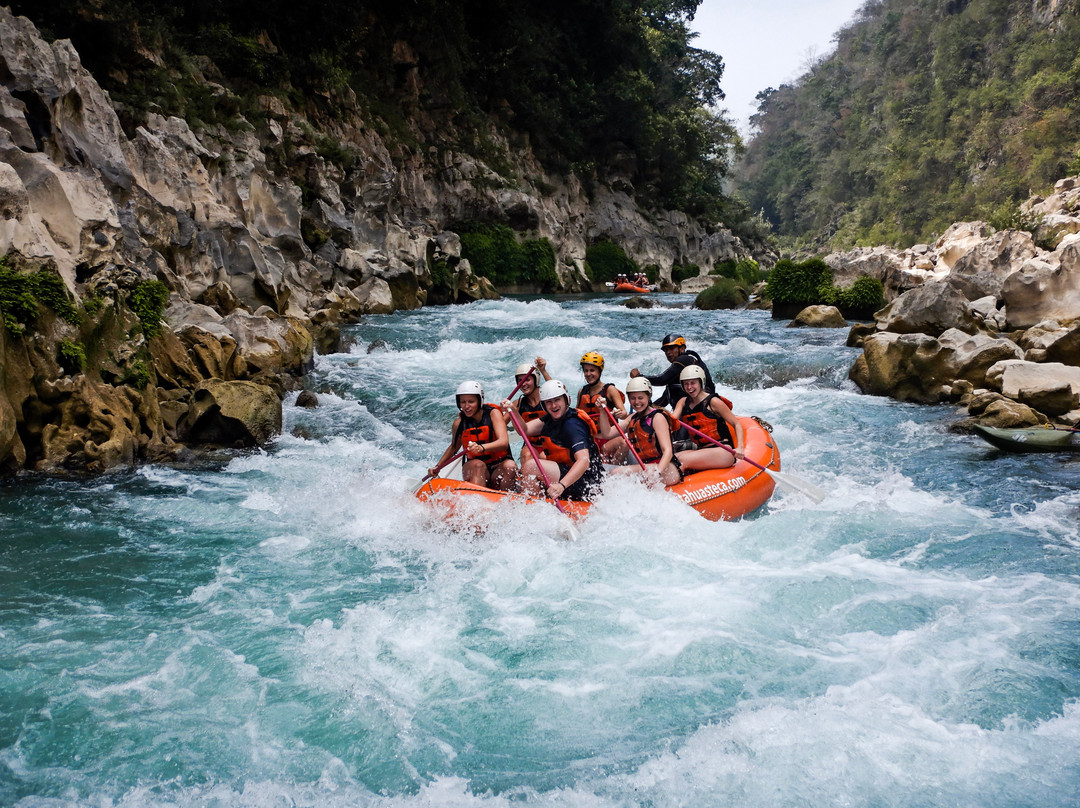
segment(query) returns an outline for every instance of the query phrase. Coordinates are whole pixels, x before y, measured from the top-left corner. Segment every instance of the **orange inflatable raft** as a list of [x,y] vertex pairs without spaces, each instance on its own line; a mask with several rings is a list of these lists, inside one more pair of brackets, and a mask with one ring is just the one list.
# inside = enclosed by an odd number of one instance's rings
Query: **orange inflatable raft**
[[[769,500],[775,488],[774,480],[769,474],[742,459],[731,468],[714,469],[693,473],[682,482],[666,489],[692,507],[707,519],[715,521],[737,519],[759,508]],[[416,492],[417,498],[442,502],[452,513],[454,501],[465,501],[478,497],[493,503],[509,499],[520,501],[535,501],[518,494],[497,491],[459,480],[435,478],[424,483]],[[746,457],[771,470],[780,471],[779,450],[771,434],[755,418],[741,417],[746,441]],[[574,519],[583,518],[588,512],[591,503],[561,500],[564,511]]]
[[621,283],[614,285],[613,292],[643,294],[650,293],[651,291],[650,287],[645,287],[630,283]]

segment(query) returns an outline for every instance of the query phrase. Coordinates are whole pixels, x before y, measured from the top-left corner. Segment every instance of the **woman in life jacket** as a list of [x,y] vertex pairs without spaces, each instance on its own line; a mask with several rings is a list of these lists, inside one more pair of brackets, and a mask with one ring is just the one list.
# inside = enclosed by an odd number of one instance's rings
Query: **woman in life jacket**
[[678,452],[677,457],[685,471],[698,471],[714,468],[728,468],[744,456],[745,438],[742,425],[732,411],[730,401],[707,390],[705,386],[705,374],[701,367],[692,365],[681,371],[680,378],[686,396],[679,401],[675,409],[675,417],[691,427],[732,448],[734,454],[708,441],[700,435],[690,432],[690,438],[697,444],[695,448]]
[[461,449],[465,451],[461,476],[464,481],[500,490],[510,490],[516,486],[517,467],[510,455],[509,437],[503,414],[498,407],[483,403],[484,391],[477,381],[466,381],[459,384],[455,396],[459,412],[453,423],[451,441],[436,465],[428,471],[430,476],[436,476],[439,468]]
[[[628,451],[625,465],[615,471],[624,472],[642,471],[653,474],[666,486],[673,485],[681,481],[682,473],[679,461],[675,455],[671,437],[677,426],[670,413],[652,405],[652,385],[645,377],[639,376],[630,380],[625,389],[632,413],[619,424],[627,436],[632,447],[646,467],[642,469]],[[619,434],[605,413],[601,413],[600,435],[606,436]]]
[[[521,396],[510,404],[515,410],[525,424],[540,417],[546,413],[540,400],[540,387],[542,380],[549,380],[550,376],[546,369],[546,360],[538,355],[531,365],[526,363],[519,365],[515,371],[515,384],[520,384]],[[540,448],[541,442],[539,437],[526,438],[536,447]],[[527,451],[523,443],[519,457],[519,461],[524,459],[527,455]],[[507,423],[507,429],[513,429],[513,423]]]
[[[604,368],[604,357],[597,352],[591,351],[583,355],[580,361],[580,365],[586,384],[578,390],[577,408],[591,418],[594,424],[599,424],[600,404],[605,404],[618,419],[627,418],[623,396],[615,384],[601,382],[601,375]],[[614,462],[613,459],[625,453],[625,443],[619,435],[609,440],[598,436],[597,441],[604,462]]]
[[[521,471],[521,486],[523,493],[540,495],[543,484],[542,468],[548,479],[547,496],[555,499],[588,500],[597,493],[604,476],[604,468],[595,439],[595,427],[588,418],[570,406],[570,397],[564,384],[556,380],[549,380],[541,386],[540,395],[546,415],[524,424],[528,435],[539,437],[543,445],[543,457],[539,458],[540,468],[529,452],[524,456]],[[503,402],[504,408],[510,402]]]

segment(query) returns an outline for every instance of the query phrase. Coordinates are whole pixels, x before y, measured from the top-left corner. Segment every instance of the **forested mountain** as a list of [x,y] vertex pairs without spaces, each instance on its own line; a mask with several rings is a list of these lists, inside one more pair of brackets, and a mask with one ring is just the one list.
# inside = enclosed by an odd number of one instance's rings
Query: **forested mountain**
[[[737,136],[725,119],[707,108],[721,99],[722,58],[692,47],[688,25],[700,0],[328,0],[319,3],[231,0],[101,0],[89,4],[80,0],[14,0],[12,10],[33,20],[48,36],[70,38],[86,64],[121,107],[121,118],[130,131],[149,108],[198,121],[226,123],[266,94],[277,95],[289,106],[332,117],[341,105],[357,106],[405,149],[430,146],[441,133],[482,131],[469,123],[479,116],[495,116],[511,139],[525,137],[548,170],[573,170],[586,179],[594,169],[630,160],[638,197],[645,203],[718,217],[730,214],[720,190]],[[434,143],[465,151],[489,148],[491,143]],[[427,119],[432,136],[416,143],[417,120]]]
[[929,239],[955,221],[978,218],[1004,223],[1015,220],[1017,203],[1032,193],[1043,192],[1058,178],[1080,172],[1080,24],[1077,0],[869,0],[838,38],[837,50],[794,83],[759,93],[759,111],[750,121],[757,130],[739,170],[739,187],[753,210],[762,210],[780,234],[806,246],[908,245]]

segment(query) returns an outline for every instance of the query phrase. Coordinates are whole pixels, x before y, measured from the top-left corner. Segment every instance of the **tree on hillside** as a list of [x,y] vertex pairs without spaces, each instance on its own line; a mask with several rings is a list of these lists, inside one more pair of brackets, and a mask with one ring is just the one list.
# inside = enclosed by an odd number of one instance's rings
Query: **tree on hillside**
[[753,210],[762,209],[780,234],[819,246],[886,243],[902,246],[928,239],[957,219],[986,218],[1080,167],[1080,21],[1076,0],[1065,0],[1053,15],[1047,7],[1022,0],[871,0],[838,36],[837,51],[796,83],[759,93],[757,114],[750,119],[756,133],[738,170],[738,186]]

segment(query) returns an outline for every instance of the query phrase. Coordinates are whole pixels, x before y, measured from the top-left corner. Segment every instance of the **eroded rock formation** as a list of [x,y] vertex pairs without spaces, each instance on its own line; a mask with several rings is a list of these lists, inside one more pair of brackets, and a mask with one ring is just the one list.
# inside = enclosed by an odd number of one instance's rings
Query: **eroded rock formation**
[[[246,395],[263,407],[265,388],[280,394],[311,366],[314,350],[334,351],[342,325],[372,314],[497,296],[491,284],[473,273],[449,224],[467,218],[506,223],[552,241],[563,286],[583,287],[585,246],[601,236],[614,240],[641,264],[657,264],[668,279],[672,264],[697,264],[704,276],[717,262],[749,255],[733,234],[670,211],[643,212],[634,201],[629,180],[613,168],[586,192],[578,177],[547,175],[527,147],[512,148],[492,124],[488,139],[501,147],[515,177],[503,177],[474,155],[427,146],[447,125],[426,115],[409,122],[417,149],[389,143],[356,111],[331,121],[313,121],[270,97],[262,98],[260,115],[195,131],[182,119],[152,114],[133,133],[125,133],[108,98],[67,41],[45,42],[29,21],[0,8],[0,251],[18,272],[43,267],[60,275],[79,317],[73,323],[54,316],[43,301],[38,319],[24,333],[6,332],[0,342],[0,468],[97,470],[175,455],[184,441],[215,440],[230,444],[250,440],[222,428],[225,407],[205,404],[229,383],[230,401]],[[139,323],[139,290],[161,282],[170,296],[163,329]],[[267,439],[264,415],[241,431],[257,442]],[[64,367],[57,359],[61,343],[86,359]]]

